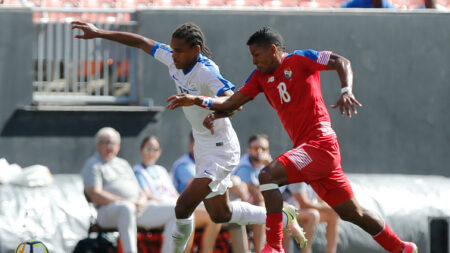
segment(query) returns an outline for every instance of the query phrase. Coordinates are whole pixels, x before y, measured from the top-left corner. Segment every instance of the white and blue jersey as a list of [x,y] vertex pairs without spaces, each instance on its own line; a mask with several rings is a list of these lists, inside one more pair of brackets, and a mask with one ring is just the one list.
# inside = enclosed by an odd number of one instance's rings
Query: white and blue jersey
[[137,164],[132,168],[140,185],[142,189],[146,189],[156,198],[166,200],[172,200],[177,199],[178,195],[176,190],[169,175],[167,171],[164,167],[157,165],[152,165],[147,167],[142,164]]
[[[227,90],[232,90],[236,87],[232,83],[222,77],[216,64],[211,60],[199,54],[197,62],[192,68],[185,72],[181,69],[176,69],[172,56],[172,49],[167,45],[158,42],[151,51],[151,55],[156,59],[168,66],[170,77],[174,80],[178,94],[184,93],[196,95],[201,95],[211,97],[217,97]],[[208,109],[196,106],[190,106],[182,108],[193,129],[194,137],[201,137],[199,138],[194,138],[198,141],[205,138],[210,141],[211,137],[222,139],[220,135],[228,128],[233,129],[228,118],[219,119],[214,121],[215,136],[211,135],[209,130],[203,126],[203,120],[212,112]],[[219,142],[226,140],[219,140]]]
[[[239,162],[240,150],[238,139],[229,119],[230,118],[221,118],[214,121],[214,136],[208,129],[203,126],[203,122],[207,115],[211,113],[211,110],[197,106],[191,106],[187,107],[183,107],[184,114],[192,126],[193,134],[195,141],[194,152],[196,167],[196,173],[195,177],[207,177],[213,179],[209,186],[214,194],[223,194],[227,188],[231,187],[230,173],[236,166]],[[158,43],[152,47],[151,55],[156,59],[168,66],[170,76],[174,81],[178,94],[182,93],[212,97],[218,97],[228,90],[233,90],[235,86],[220,74],[218,66],[211,60],[199,54],[196,64],[190,69],[186,71],[176,68],[172,56],[173,50],[167,45],[162,43]],[[212,195],[208,195],[207,198],[212,197]]]

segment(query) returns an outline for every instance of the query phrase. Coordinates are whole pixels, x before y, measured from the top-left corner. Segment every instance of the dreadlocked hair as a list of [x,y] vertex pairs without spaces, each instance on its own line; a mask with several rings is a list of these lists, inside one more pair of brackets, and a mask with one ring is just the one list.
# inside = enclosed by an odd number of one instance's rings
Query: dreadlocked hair
[[172,36],[173,38],[182,39],[189,43],[192,47],[198,45],[200,46],[201,54],[207,57],[207,58],[211,58],[212,53],[211,53],[210,49],[206,46],[204,34],[199,26],[193,23],[185,23],[180,26],[173,32]]

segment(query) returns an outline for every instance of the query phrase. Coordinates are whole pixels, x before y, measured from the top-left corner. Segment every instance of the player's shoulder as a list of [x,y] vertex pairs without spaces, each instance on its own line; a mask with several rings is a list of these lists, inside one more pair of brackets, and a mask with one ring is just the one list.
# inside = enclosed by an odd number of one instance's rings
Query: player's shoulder
[[288,54],[286,58],[306,58],[315,61],[317,61],[318,57],[319,57],[320,51],[319,51],[312,49],[305,49],[303,50],[295,50],[291,53]]
[[212,76],[210,77],[216,76],[219,72],[219,68],[216,63],[212,60],[208,58],[201,55],[200,54],[197,60],[197,64],[200,66],[197,68],[196,69],[197,73],[203,75],[208,76]]
[[256,80],[262,76],[262,74],[260,70],[256,68],[250,73],[250,74],[245,82],[245,84],[249,82],[250,80],[255,79],[256,79]]
[[150,54],[153,56],[154,56],[155,52],[158,50],[162,50],[166,52],[172,53],[173,52],[172,48],[168,45],[160,42],[157,42],[152,48],[152,50]]

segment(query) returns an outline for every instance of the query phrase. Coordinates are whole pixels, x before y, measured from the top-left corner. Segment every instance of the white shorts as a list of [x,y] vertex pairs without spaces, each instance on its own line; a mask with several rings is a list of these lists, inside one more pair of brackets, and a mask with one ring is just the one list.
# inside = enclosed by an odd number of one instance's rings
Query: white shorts
[[215,196],[224,194],[228,188],[232,187],[231,176],[231,172],[238,166],[240,159],[240,147],[236,134],[232,138],[226,141],[214,143],[215,142],[202,143],[198,141],[195,141],[194,150],[196,169],[196,173],[195,178],[209,178],[213,181],[209,185],[212,192],[206,196],[206,199],[211,198]]

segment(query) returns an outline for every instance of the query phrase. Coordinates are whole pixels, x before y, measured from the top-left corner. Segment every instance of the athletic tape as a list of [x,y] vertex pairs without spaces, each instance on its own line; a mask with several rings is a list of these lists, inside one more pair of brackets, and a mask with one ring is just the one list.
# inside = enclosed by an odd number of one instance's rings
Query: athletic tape
[[279,186],[277,184],[273,183],[268,183],[270,184],[266,184],[260,185],[260,191],[265,191],[269,190],[278,189]]

